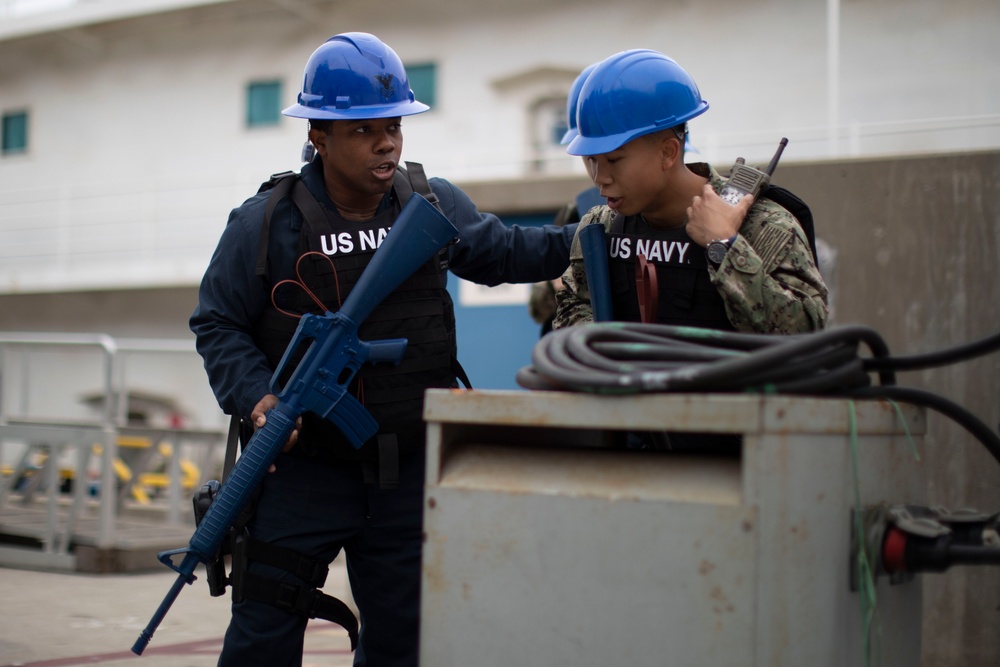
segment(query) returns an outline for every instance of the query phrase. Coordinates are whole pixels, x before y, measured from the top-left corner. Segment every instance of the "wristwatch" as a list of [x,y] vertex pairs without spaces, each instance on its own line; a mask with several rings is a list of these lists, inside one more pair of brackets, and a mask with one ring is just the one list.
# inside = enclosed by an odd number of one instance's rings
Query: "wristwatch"
[[725,258],[729,250],[738,238],[738,234],[734,234],[733,236],[727,239],[717,239],[710,242],[706,248],[706,254],[709,261],[716,266],[720,265]]

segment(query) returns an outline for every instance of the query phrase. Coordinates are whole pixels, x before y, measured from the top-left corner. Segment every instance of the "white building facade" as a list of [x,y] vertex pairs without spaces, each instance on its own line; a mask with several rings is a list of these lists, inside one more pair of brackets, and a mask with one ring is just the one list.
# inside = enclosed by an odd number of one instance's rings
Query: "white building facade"
[[[856,0],[773,0],[758,3],[631,0],[616,3],[550,1],[478,4],[446,0],[373,5],[355,0],[241,0],[196,2],[189,0],[9,0],[0,3],[0,108],[7,134],[0,163],[0,294],[194,285],[198,282],[229,212],[272,173],[298,167],[305,122],[267,114],[294,101],[308,54],[333,33],[357,30],[376,33],[422,76],[422,94],[431,96],[432,111],[406,120],[404,158],[423,162],[429,173],[459,182],[532,179],[565,173],[583,175],[579,160],[566,156],[556,142],[566,91],[581,68],[625,48],[654,48],[675,57],[694,77],[712,108],[690,124],[696,156],[724,168],[738,156],[765,163],[783,135],[791,140],[783,161],[1000,147],[1000,40],[1000,4],[989,0],[860,2]],[[255,93],[262,118],[249,123]]]
[[[411,72],[412,85],[432,111],[404,119],[404,159],[423,162],[428,174],[448,178],[478,196],[492,187],[490,208],[506,218],[516,213],[550,217],[587,179],[581,163],[559,147],[566,94],[579,70],[625,48],[653,48],[673,57],[693,75],[711,109],[690,124],[694,160],[708,161],[723,171],[738,157],[765,164],[783,136],[790,140],[781,165],[800,164],[824,175],[810,201],[827,209],[820,233],[841,244],[840,283],[853,276],[852,313],[901,331],[899,354],[923,352],[979,336],[978,322],[997,322],[995,251],[1000,234],[1000,171],[995,166],[920,180],[888,159],[885,182],[869,188],[873,173],[828,186],[846,158],[864,161],[891,156],[929,156],[1000,149],[1000,3],[995,0],[781,0],[696,2],[692,0],[509,0],[489,3],[464,0],[402,0],[385,4],[349,0],[0,0],[0,337],[18,331],[101,332],[123,339],[165,338],[191,345],[187,324],[200,280],[230,213],[274,172],[299,169],[306,122],[277,113],[295,101],[308,55],[332,34],[349,31],[373,32],[394,48]],[[60,351],[42,358],[5,359],[0,348],[0,418],[16,412],[61,419],[91,417],[102,376],[99,362]],[[931,581],[924,605],[926,664],[992,664],[932,658],[959,655],[965,644],[996,657],[996,634],[991,624],[997,588],[953,573]],[[192,346],[189,355],[160,354],[142,358],[117,382],[133,396],[152,396],[183,415],[188,426],[210,429],[226,427]],[[952,508],[986,495],[980,510],[996,507],[993,469],[961,458],[960,444],[938,444],[938,489],[956,493]],[[469,326],[459,311],[459,357],[477,382],[468,354],[501,357],[515,347],[510,314]],[[964,403],[995,395],[988,383],[1000,375],[985,363],[974,365],[980,379],[934,380]],[[524,319],[522,339],[504,371],[511,380],[538,337],[523,305],[479,293],[479,303],[504,303]],[[913,208],[895,218],[901,200],[929,213],[919,225]],[[831,205],[816,193],[851,192]],[[45,377],[40,385],[23,382],[29,371]]]

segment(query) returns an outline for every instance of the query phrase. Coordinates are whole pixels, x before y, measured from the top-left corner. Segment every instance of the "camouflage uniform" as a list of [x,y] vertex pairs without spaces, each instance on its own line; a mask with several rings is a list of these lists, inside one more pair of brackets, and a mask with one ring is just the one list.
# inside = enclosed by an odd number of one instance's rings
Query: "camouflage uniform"
[[[823,329],[828,318],[827,289],[810,250],[804,233],[791,214],[781,206],[766,199],[759,199],[753,206],[741,225],[738,237],[719,267],[709,266],[710,279],[722,297],[728,319],[738,331],[752,333],[797,333]],[[603,224],[607,233],[616,214],[605,205],[590,210],[581,221],[570,251],[571,264],[562,277],[565,288],[557,292],[558,309],[553,324],[555,329],[594,321],[579,237],[579,230],[589,224]],[[726,181],[706,163],[696,163],[687,165],[694,172],[707,178],[718,194]]]
[[556,296],[556,289],[552,281],[546,281],[532,284],[528,305],[529,315],[537,324],[544,324],[553,318],[557,309]]

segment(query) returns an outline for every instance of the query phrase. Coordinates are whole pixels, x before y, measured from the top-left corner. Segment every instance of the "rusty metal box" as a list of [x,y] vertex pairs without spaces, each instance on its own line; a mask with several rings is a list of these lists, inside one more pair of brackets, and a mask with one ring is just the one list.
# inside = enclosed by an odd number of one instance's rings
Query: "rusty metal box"
[[[878,402],[779,396],[662,394],[620,397],[550,392],[440,390],[427,393],[428,448],[421,611],[421,664],[429,667],[611,665],[839,667],[865,663],[861,599],[850,588],[851,512],[858,494],[862,503],[923,503],[923,471],[913,448],[921,448],[926,416],[921,409]],[[871,649],[882,666],[920,664],[921,593],[919,579],[901,585],[877,584]],[[741,433],[744,441],[738,456],[705,456],[624,449],[610,445],[621,431],[663,430]]]

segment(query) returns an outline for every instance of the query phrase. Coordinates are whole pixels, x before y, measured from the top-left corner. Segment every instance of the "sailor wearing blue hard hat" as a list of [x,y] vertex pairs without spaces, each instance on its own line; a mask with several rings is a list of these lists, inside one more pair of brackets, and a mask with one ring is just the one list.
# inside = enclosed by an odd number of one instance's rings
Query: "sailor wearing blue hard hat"
[[[688,123],[710,109],[691,75],[671,57],[649,49],[632,49],[614,54],[597,65],[583,83],[576,109],[577,135],[568,143],[567,152],[588,159],[590,174],[608,204],[594,209],[582,219],[578,231],[592,224],[602,223],[609,238],[607,252],[610,265],[614,319],[640,321],[640,297],[655,322],[718,329],[766,333],[793,333],[823,328],[827,315],[827,290],[796,217],[770,198],[747,199],[732,207],[718,196],[726,181],[706,163],[686,163],[683,157]],[[559,292],[554,328],[593,320],[589,290],[578,242],[574,242],[570,268],[562,278],[565,288]],[[638,253],[649,263],[641,270],[654,272],[657,294],[638,295],[636,259]],[[705,253],[707,246],[719,246],[716,252]]]
[[[390,47],[371,34],[352,32],[331,37],[308,58],[298,99],[284,114],[309,120],[308,139],[316,151],[299,173],[279,173],[232,213],[202,283],[191,324],[215,394],[224,411],[258,428],[278,399],[269,390],[271,377],[296,329],[300,313],[339,309],[369,262],[378,239],[388,233],[405,202],[416,192],[435,202],[459,232],[459,240],[423,266],[378,306],[359,328],[360,340],[408,339],[400,365],[362,366],[347,389],[379,423],[378,435],[356,450],[331,422],[309,412],[262,485],[252,514],[240,529],[239,548],[234,550],[232,619],[225,637],[219,665],[301,665],[306,622],[317,617],[341,622],[357,640],[355,665],[417,665],[425,432],[422,416],[425,389],[457,387],[464,374],[457,360],[454,308],[446,288],[448,270],[475,283],[532,282],[554,278],[567,266],[573,227],[510,228],[495,216],[479,212],[464,192],[443,178],[426,178],[419,163],[402,164],[402,117],[426,112],[429,107],[414,98],[403,63]],[[319,592],[330,563],[343,551],[360,621],[360,638],[353,615],[342,603]]]

